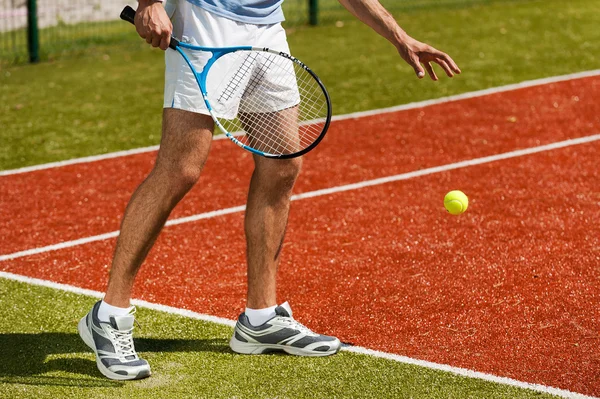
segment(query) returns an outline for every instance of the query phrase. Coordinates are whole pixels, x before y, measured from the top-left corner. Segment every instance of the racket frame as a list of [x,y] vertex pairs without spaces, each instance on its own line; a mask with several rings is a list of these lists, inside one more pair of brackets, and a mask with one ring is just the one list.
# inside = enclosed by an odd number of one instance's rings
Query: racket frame
[[[307,66],[296,58],[284,52],[277,51],[264,47],[243,46],[221,47],[209,47],[193,45],[188,43],[182,42],[175,37],[171,37],[169,48],[178,52],[184,59],[193,73],[200,90],[203,99],[207,109],[215,124],[231,141],[240,147],[250,152],[267,158],[286,159],[298,157],[305,154],[317,146],[323,138],[329,127],[331,120],[332,114],[330,97],[324,85],[316,74]],[[318,138],[307,147],[297,152],[289,154],[273,154],[257,150],[243,143],[239,140],[221,124],[218,118],[214,112],[209,100],[206,88],[206,81],[209,70],[216,61],[227,54],[233,53],[239,51],[247,51],[264,52],[269,53],[286,58],[302,68],[312,76],[320,87],[324,94],[327,105],[327,115],[326,115],[323,128]],[[208,52],[212,54],[204,66],[201,72],[197,71],[190,59],[183,49],[198,51]],[[127,5],[120,14],[121,19],[134,24],[135,10]],[[304,121],[299,123],[307,124],[313,121]]]

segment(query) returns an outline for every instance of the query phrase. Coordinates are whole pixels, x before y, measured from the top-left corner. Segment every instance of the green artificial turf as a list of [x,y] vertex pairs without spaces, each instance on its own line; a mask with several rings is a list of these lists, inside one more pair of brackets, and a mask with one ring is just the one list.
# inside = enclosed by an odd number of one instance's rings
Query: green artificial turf
[[95,302],[94,298],[8,280],[0,278],[0,308],[4,312],[0,322],[0,398],[162,398],[292,398],[296,399],[335,398],[461,398],[549,398],[553,396],[479,380],[467,378],[388,360],[345,352],[327,358],[305,358],[282,355],[251,356],[235,354],[227,347],[232,328],[146,309],[138,309],[137,317],[142,327],[136,327],[136,348],[151,364],[153,375],[148,379],[130,382],[121,382],[105,379],[97,370],[93,354],[80,340],[76,332],[77,322]]
[[[250,398],[535,398],[551,396],[376,358],[344,352],[330,358],[310,359],[276,355],[256,357],[234,355],[227,347],[231,328],[144,309],[138,311],[137,348],[151,363],[154,375],[150,379],[128,383],[110,381],[100,376],[91,353],[76,335],[76,321],[94,304],[92,298],[0,279],[0,354],[0,398]],[[440,82],[416,79],[412,70],[398,57],[393,47],[363,25],[344,16],[343,23],[290,29],[289,40],[293,53],[312,67],[329,88],[336,114],[395,105],[543,77],[600,68],[600,3],[596,0],[495,2],[468,7],[429,7],[394,13],[398,21],[410,34],[451,54],[465,73],[452,81],[440,75]],[[0,69],[0,170],[157,144],[160,137],[163,77],[163,53],[137,42],[132,30],[126,45],[104,46],[56,61]]]
[[[395,105],[543,77],[600,68],[600,3],[596,0],[549,0],[541,1],[497,2],[466,7],[430,7],[395,13],[397,20],[413,36],[451,54],[463,70],[463,74],[451,80],[444,77],[438,82],[416,79],[411,68],[401,60],[392,46],[359,22],[344,17],[341,28],[332,23],[312,28],[304,27],[290,29],[289,37],[292,52],[316,70],[329,89],[336,114]],[[159,142],[164,68],[162,52],[142,44],[98,47],[98,52],[34,65],[16,66],[0,70],[0,170],[156,144]]]

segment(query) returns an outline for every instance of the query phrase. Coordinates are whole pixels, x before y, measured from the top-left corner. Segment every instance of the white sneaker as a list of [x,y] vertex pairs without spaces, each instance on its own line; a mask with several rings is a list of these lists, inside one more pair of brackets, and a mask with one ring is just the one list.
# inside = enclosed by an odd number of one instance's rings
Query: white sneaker
[[239,316],[230,344],[231,349],[235,352],[243,354],[262,354],[277,351],[283,351],[293,355],[306,356],[327,356],[337,353],[341,347],[341,343],[338,338],[317,334],[292,318],[292,310],[287,302],[275,308],[276,315],[262,325],[257,327],[252,326],[244,312]]
[[97,367],[102,374],[110,379],[117,380],[131,380],[145,378],[151,375],[150,367],[146,360],[140,359],[135,350],[132,336],[135,308],[128,316],[110,316],[110,322],[103,322],[98,319],[98,310],[101,302],[99,301],[94,306],[90,312],[78,322],[78,331],[81,338],[96,354]]

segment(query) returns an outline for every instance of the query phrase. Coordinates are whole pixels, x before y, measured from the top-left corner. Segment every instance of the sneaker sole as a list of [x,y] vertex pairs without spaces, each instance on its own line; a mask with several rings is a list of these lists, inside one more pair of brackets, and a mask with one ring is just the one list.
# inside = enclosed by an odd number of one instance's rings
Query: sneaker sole
[[86,345],[91,349],[92,349],[96,357],[96,362],[98,370],[106,377],[112,380],[133,380],[145,378],[149,377],[151,374],[149,367],[147,373],[141,373],[134,377],[126,376],[119,374],[113,372],[104,366],[99,357],[96,350],[92,335],[91,335],[87,326],[87,314],[79,321],[78,326],[78,331],[79,335]]
[[340,351],[341,344],[338,344],[337,348],[325,352],[321,351],[307,350],[303,348],[300,348],[287,345],[267,344],[261,344],[249,343],[240,341],[233,336],[231,339],[229,344],[231,349],[235,352],[241,354],[257,355],[283,351],[292,355],[310,357],[320,357],[329,356],[335,354]]

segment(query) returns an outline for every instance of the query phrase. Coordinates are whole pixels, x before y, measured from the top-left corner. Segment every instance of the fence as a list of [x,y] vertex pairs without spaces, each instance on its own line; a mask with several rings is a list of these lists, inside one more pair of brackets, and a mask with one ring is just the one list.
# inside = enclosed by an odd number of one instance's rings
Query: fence
[[[92,45],[130,40],[136,38],[130,27],[120,21],[118,17],[121,10],[128,2],[127,0],[0,0],[0,64],[24,62],[28,60],[34,62],[40,59]],[[286,26],[326,23],[349,17],[349,13],[335,0],[284,0],[284,12],[286,16]],[[383,5],[392,12],[427,7],[451,7],[493,2],[495,0],[380,0]]]
[[114,41],[120,41],[129,36],[130,31],[118,21],[118,15],[128,0],[0,0],[0,62],[7,63],[16,63],[28,60],[33,61],[66,51],[86,47],[91,44]]

